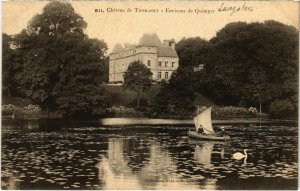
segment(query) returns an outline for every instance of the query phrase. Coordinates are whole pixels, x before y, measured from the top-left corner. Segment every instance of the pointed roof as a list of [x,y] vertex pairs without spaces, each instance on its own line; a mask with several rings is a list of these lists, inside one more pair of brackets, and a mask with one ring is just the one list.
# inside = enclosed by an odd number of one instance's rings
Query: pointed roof
[[145,34],[141,37],[139,42],[138,45],[141,46],[162,46],[162,42],[161,41],[156,33],[151,33],[153,34]]
[[170,46],[163,44],[156,33],[153,33],[149,34],[145,34],[141,37],[139,42],[137,45],[128,43],[124,43],[124,49],[122,45],[123,44],[117,43],[114,47],[112,53],[118,53],[129,50],[133,49],[139,46],[148,46],[157,47],[157,56],[160,57],[173,57],[178,58],[178,56],[176,50]]

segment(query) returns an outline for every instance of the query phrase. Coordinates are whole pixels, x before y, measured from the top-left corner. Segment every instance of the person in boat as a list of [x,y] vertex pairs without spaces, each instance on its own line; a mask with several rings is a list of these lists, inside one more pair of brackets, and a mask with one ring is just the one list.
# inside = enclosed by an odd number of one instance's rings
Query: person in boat
[[221,131],[219,133],[220,138],[221,137],[229,135],[226,133],[228,132],[226,132],[224,127],[222,125],[221,127]]
[[202,125],[201,124],[197,131],[197,133],[202,134],[204,133]]

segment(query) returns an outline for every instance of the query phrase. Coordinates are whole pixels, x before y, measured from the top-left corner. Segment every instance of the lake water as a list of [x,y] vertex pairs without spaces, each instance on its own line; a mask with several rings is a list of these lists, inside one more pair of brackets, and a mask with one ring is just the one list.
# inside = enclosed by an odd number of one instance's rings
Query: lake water
[[[187,132],[191,125],[182,123],[178,124],[174,123],[161,125],[139,125],[135,123],[122,127],[116,126],[107,126],[110,121],[87,122],[37,121],[3,120],[2,125],[2,139],[1,164],[2,189],[106,189],[215,189],[297,189],[298,173],[298,132],[297,125],[228,125],[224,127],[231,137],[230,141],[224,143],[220,142],[198,141],[189,138]],[[236,160],[231,157],[236,152],[242,152],[247,149],[247,159]],[[215,126],[218,131],[219,126]]]

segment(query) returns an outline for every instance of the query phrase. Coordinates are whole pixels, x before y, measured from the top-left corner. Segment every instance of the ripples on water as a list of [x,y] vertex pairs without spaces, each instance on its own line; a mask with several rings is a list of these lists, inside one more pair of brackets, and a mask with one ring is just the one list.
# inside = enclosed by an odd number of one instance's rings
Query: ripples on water
[[[1,173],[2,179],[2,189],[296,189],[298,172],[297,127],[283,126],[230,126],[226,127],[228,133],[232,138],[228,143],[196,141],[188,138],[187,133],[188,127],[152,126],[134,126],[122,128],[92,127],[83,125],[71,128],[67,126],[58,127],[49,125],[45,128],[33,122],[29,125],[20,127],[12,122],[3,123],[2,134],[2,159]],[[231,155],[236,152],[243,152],[244,149],[249,149],[247,160],[234,160]]]

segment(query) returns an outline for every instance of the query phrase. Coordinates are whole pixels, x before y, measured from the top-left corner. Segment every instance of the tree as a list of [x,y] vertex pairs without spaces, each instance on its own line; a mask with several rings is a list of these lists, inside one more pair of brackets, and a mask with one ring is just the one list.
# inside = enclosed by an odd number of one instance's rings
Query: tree
[[2,55],[2,93],[5,95],[11,96],[13,92],[14,84],[14,79],[13,81],[14,75],[14,59],[13,61],[14,56],[14,52],[12,48],[11,48],[13,40],[14,39],[10,36],[4,33],[2,35],[2,41],[3,45],[2,46],[3,50]]
[[107,45],[101,40],[91,39],[83,33],[87,25],[81,16],[77,14],[69,3],[54,1],[45,6],[42,13],[35,16],[29,23],[28,27],[15,37],[16,51],[22,70],[17,75],[18,85],[18,89],[21,94],[32,99],[36,103],[40,104],[48,110],[53,111],[59,110],[63,115],[69,115],[92,114],[93,110],[106,105],[103,95],[103,91],[99,85],[105,78],[104,76],[106,71],[107,59],[106,55]]
[[172,75],[170,80],[167,82],[162,84],[162,88],[161,88],[159,93],[158,93],[154,102],[155,104],[153,109],[155,113],[160,114],[168,114],[179,115],[182,117],[186,116],[195,110],[193,103],[195,97],[194,82],[194,72],[188,68],[183,67],[179,67]]
[[179,58],[179,65],[182,67],[189,67],[193,68],[195,67],[199,67],[199,65],[205,64],[208,57],[208,54],[210,54],[210,47],[209,43],[205,40],[199,37],[195,37],[196,38],[185,38],[181,39],[176,45],[175,47]]
[[103,92],[104,91],[100,86],[104,79],[102,74],[101,67],[102,66],[107,63],[105,59],[107,58],[103,59],[101,53],[105,47],[105,44],[103,42],[96,39],[92,39],[80,40],[74,39],[77,45],[70,51],[69,63],[65,65],[63,70],[59,75],[60,83],[57,83],[53,90],[53,91],[58,97],[56,101],[59,107],[58,108],[63,111],[67,114],[77,115],[79,116],[84,114],[88,115],[94,113],[96,108],[105,108],[110,104],[105,102],[105,98]]
[[[176,45],[176,50],[179,57],[179,66],[177,74],[179,77],[182,76],[184,81],[191,83],[190,88],[194,93],[198,93],[205,94],[206,90],[205,84],[208,83],[206,79],[206,72],[208,65],[207,63],[211,62],[214,57],[212,47],[208,41],[199,37],[192,38],[184,38],[179,41]],[[189,77],[184,78],[185,73],[189,75]]]
[[143,91],[145,91],[151,87],[152,83],[151,76],[152,78],[152,73],[149,68],[146,67],[142,62],[138,61],[131,62],[124,76],[124,83],[123,85],[124,89],[129,89],[135,91],[137,94],[137,108],[141,107],[140,106],[140,96]]
[[[277,100],[294,99],[297,94],[298,58],[298,31],[294,27],[285,25],[275,21],[266,21],[263,23],[250,23],[238,22],[228,24],[218,32],[216,36],[210,40],[213,50],[213,56],[208,63],[206,68],[208,83],[208,95],[213,98],[218,102],[224,104],[237,105],[241,103],[245,104],[245,106],[262,105],[266,112],[272,102]],[[296,101],[293,106],[288,108],[296,110],[297,106]]]
[[71,4],[55,1],[46,5],[43,10],[43,14],[39,14],[32,18],[28,27],[27,28],[29,34],[36,35],[44,35],[54,37],[61,37],[67,34],[76,34],[84,37],[84,30],[87,26],[87,24],[79,14],[77,14]]
[[292,113],[295,109],[293,104],[291,100],[287,99],[283,99],[285,100],[275,100],[270,104],[269,109],[270,107],[270,112],[273,116],[278,117],[291,117],[291,114],[293,117],[293,113]]
[[173,73],[169,81],[163,84],[161,88],[154,101],[154,113],[161,114],[172,114],[179,115],[183,117],[193,112],[195,108],[194,107],[193,102],[196,96],[196,92],[200,89],[200,85],[203,81],[203,74],[204,74],[202,69],[210,53],[210,46],[208,42],[203,39],[199,37],[193,38],[184,38],[177,43],[175,48],[179,57],[179,66],[176,72]]

